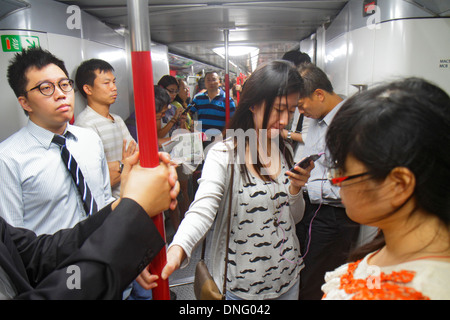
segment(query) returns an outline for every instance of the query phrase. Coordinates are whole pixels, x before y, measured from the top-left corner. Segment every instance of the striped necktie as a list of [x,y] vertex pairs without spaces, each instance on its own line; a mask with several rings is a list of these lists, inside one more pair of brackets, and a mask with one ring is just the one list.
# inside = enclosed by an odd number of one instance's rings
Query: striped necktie
[[79,191],[82,198],[84,208],[87,215],[89,216],[97,212],[97,206],[95,201],[79,167],[75,159],[68,150],[66,146],[66,136],[54,135],[52,142],[60,146],[61,154],[62,159],[71,175]]

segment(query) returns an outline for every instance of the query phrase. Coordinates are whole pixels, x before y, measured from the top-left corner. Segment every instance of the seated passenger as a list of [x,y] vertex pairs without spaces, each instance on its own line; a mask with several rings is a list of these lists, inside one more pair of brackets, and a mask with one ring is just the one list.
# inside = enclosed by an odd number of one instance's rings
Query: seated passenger
[[379,228],[379,235],[371,245],[365,248],[348,263],[326,275],[326,282],[322,287],[326,299],[450,299],[450,196],[448,185],[450,174],[450,99],[443,90],[421,79],[410,78],[380,86],[353,96],[342,107],[335,117],[329,128],[326,139],[331,154],[334,173],[331,182],[341,187],[340,192],[349,218],[359,223]]

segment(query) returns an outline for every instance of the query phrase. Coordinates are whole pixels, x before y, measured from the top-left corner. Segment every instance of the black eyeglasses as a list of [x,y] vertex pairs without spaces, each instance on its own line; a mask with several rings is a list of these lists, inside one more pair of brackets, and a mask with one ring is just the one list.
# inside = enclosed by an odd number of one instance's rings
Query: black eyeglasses
[[[25,92],[26,93],[27,93],[33,90],[38,89],[45,96],[52,96],[55,90],[55,84],[51,82],[45,81],[38,85]],[[60,89],[64,92],[69,92],[74,89],[73,88],[74,81],[70,79],[61,79],[57,84]]]
[[366,172],[354,175],[346,176],[338,176],[336,175],[340,173],[336,170],[330,170],[328,173],[328,179],[332,185],[341,187],[343,182],[346,181],[360,177],[364,176],[369,174],[369,172]]

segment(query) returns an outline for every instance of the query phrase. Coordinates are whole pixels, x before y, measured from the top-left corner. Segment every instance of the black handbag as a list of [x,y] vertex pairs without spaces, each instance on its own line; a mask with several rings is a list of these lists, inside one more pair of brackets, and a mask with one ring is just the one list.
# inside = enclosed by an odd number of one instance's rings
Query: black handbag
[[226,286],[227,276],[229,243],[231,224],[231,218],[232,190],[233,183],[234,177],[234,166],[235,165],[231,164],[231,169],[232,171],[229,189],[229,200],[228,215],[227,238],[227,246],[226,250],[225,259],[224,280],[221,292],[218,286],[209,271],[204,259],[205,255],[206,239],[203,241],[202,248],[201,258],[196,267],[194,281],[194,292],[197,300],[225,300]]

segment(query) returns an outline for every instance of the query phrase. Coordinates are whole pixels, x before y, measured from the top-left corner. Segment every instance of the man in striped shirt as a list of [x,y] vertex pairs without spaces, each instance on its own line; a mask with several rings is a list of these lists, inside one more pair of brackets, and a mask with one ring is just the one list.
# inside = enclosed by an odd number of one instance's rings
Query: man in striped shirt
[[115,102],[117,95],[116,79],[113,73],[114,69],[108,62],[98,59],[91,59],[84,62],[78,67],[75,80],[80,93],[87,99],[87,107],[75,118],[75,125],[92,129],[100,136],[104,147],[105,154],[108,164],[112,195],[117,199],[120,194],[120,178],[123,165],[122,160],[136,151],[136,142],[132,137],[122,118],[118,115],[110,113],[110,106]]
[[[203,93],[197,94],[193,99],[192,106],[189,110],[193,113],[197,113],[198,119],[201,123],[201,127],[203,132],[209,131],[210,134],[207,133],[208,136],[217,134],[225,128],[226,122],[226,96],[224,91],[220,87],[220,80],[218,74],[215,72],[207,72],[205,76],[205,85],[207,90]],[[230,98],[230,119],[235,110],[235,102]]]
[[108,170],[101,140],[95,132],[68,124],[73,115],[75,96],[73,88],[73,81],[68,78],[69,74],[63,62],[48,51],[37,48],[32,48],[16,54],[8,67],[8,82],[16,95],[19,103],[29,118],[27,125],[0,144],[0,215],[11,225],[32,230],[37,234],[51,234],[63,228],[70,228],[87,217],[80,195],[74,182],[61,157],[60,147],[51,141],[55,134],[66,136],[66,147],[76,160],[99,210],[113,201],[110,184]]

